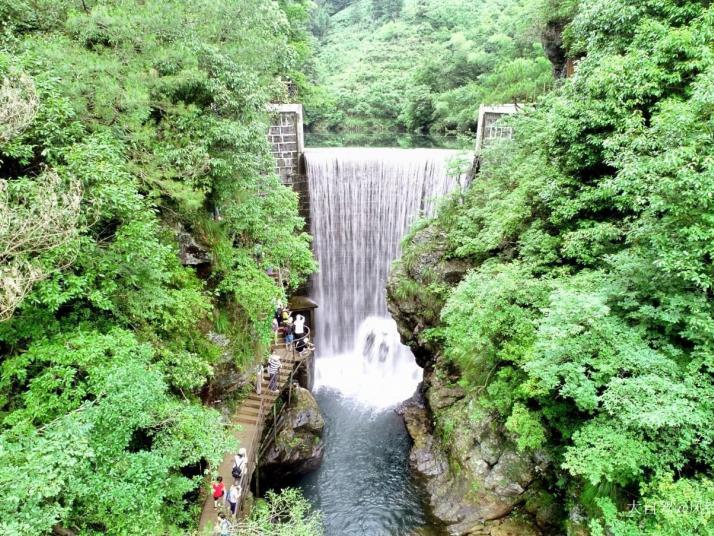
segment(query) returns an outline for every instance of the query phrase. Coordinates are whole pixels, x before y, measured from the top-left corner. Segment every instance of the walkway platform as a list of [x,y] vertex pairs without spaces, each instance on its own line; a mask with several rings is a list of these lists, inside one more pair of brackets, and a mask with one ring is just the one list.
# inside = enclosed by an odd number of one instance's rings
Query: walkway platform
[[[263,376],[261,394],[253,392],[243,401],[231,419],[232,424],[240,424],[240,429],[236,431],[234,435],[239,443],[239,448],[246,448],[248,461],[247,466],[248,470],[241,480],[241,494],[238,507],[240,517],[244,499],[249,490],[250,484],[256,465],[266,418],[272,414],[272,409],[278,397],[289,381],[293,370],[303,359],[295,352],[286,349],[284,345],[279,345],[273,352],[280,356],[282,364],[279,379],[279,393],[271,393],[268,389],[269,377],[266,370]],[[209,493],[204,503],[199,523],[199,535],[210,534],[210,530],[216,523],[219,510],[214,509],[211,493]],[[218,469],[217,473],[222,476],[227,491],[233,481],[231,474],[235,452],[227,452]]]

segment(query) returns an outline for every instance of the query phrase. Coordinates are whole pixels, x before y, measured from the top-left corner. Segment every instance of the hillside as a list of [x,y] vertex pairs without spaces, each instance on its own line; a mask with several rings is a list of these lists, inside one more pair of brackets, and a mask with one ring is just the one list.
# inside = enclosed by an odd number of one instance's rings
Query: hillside
[[341,1],[321,0],[313,16],[313,32],[318,38],[316,66],[319,81],[323,88],[322,99],[307,107],[314,128],[371,129],[401,129],[411,131],[474,130],[479,103],[484,102],[516,102],[532,101],[553,85],[552,68],[546,57],[541,40],[544,23],[541,3],[524,0],[402,0],[387,2],[372,0]]
[[517,476],[527,489],[519,502],[506,493],[514,512],[531,515],[545,533],[672,536],[713,534],[713,441],[710,423],[714,417],[714,313],[712,295],[714,148],[714,11],[709,2],[654,0],[635,4],[622,0],[583,0],[565,30],[568,56],[577,60],[576,74],[511,121],[516,139],[492,146],[482,157],[481,170],[467,192],[452,199],[433,221],[420,223],[405,242],[404,256],[393,272],[389,294],[403,334],[427,369],[428,399],[440,444],[448,457],[451,478],[469,481],[477,498],[490,494],[480,461],[493,463],[494,444],[519,462]]
[[223,416],[203,401],[226,376],[237,390],[269,347],[274,300],[285,296],[265,269],[280,266],[294,288],[315,268],[294,193],[279,182],[266,138],[268,126],[266,102],[285,97],[280,78],[293,77],[300,60],[300,26],[306,3],[220,0],[178,2],[118,0],[87,2],[83,1],[0,2],[0,398],[0,531],[3,535],[76,534],[188,534],[196,528],[198,495],[206,472],[235,447]]

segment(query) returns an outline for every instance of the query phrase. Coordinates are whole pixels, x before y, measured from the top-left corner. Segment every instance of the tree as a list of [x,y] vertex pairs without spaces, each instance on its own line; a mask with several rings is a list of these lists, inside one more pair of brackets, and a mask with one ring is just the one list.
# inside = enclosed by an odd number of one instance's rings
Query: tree
[[[34,180],[20,180],[10,181],[0,178],[0,211],[3,215],[0,225],[0,321],[9,319],[14,311],[36,282],[47,276],[42,258],[76,240],[79,232],[78,223],[82,193],[77,180],[62,181],[55,171],[47,171]],[[59,259],[66,268],[71,261],[71,255],[66,252]]]
[[249,536],[320,536],[323,532],[321,514],[312,511],[312,507],[299,490],[294,488],[287,488],[278,493],[271,491],[266,494],[265,500],[259,501],[253,510],[248,521],[239,525],[238,529],[240,533]]
[[373,20],[380,21],[384,19],[393,20],[397,18],[400,14],[403,6],[404,0],[371,0],[371,11]]
[[12,78],[8,76],[3,77],[0,87],[0,144],[6,143],[26,128],[33,120],[37,112],[38,100],[32,80],[23,73]]

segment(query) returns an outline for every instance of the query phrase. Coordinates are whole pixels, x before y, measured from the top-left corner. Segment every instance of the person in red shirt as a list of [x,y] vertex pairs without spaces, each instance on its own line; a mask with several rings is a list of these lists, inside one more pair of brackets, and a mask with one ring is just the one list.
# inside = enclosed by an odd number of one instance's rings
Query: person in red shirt
[[224,495],[225,491],[225,487],[222,480],[222,476],[218,476],[217,481],[212,484],[213,492],[214,507],[216,510],[219,506],[219,502]]

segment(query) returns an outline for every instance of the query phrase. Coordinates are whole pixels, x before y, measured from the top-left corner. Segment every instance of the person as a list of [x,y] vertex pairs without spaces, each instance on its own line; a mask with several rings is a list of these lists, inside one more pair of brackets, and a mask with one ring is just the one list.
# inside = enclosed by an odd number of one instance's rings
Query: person
[[310,352],[314,351],[315,347],[311,342],[309,336],[305,336],[305,337],[296,342],[296,349],[301,357],[305,357],[310,354]]
[[214,534],[216,534],[219,536],[230,536],[232,532],[233,527],[232,523],[228,520],[223,512],[218,513],[218,522],[214,530]]
[[269,389],[273,392],[278,392],[277,385],[279,371],[282,366],[279,356],[275,354],[271,354],[268,363],[268,371],[270,379],[269,382]]
[[295,335],[295,340],[297,341],[301,339],[305,336],[305,319],[303,315],[297,314],[294,322],[294,326],[293,330]]
[[290,348],[294,339],[293,329],[294,329],[293,325],[292,318],[289,318],[285,324],[284,328],[283,328],[285,336],[286,348]]
[[291,316],[291,313],[287,307],[285,308],[283,308],[281,313],[281,317],[283,324],[286,323]]
[[213,491],[214,508],[218,510],[219,502],[224,495],[225,491],[225,485],[224,487],[222,476],[218,476],[216,480],[212,485]]
[[240,495],[240,490],[236,483],[233,483],[229,489],[227,496],[227,504],[228,502],[231,517],[235,519],[237,514],[237,510],[238,502]]
[[237,455],[234,456],[233,464],[232,469],[232,475],[236,484],[239,484],[243,475],[245,474],[247,466],[247,452],[245,448],[240,448]]
[[277,344],[278,340],[279,322],[277,318],[273,318],[272,323],[272,329],[274,336],[274,343]]

